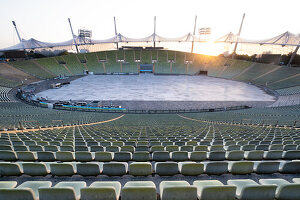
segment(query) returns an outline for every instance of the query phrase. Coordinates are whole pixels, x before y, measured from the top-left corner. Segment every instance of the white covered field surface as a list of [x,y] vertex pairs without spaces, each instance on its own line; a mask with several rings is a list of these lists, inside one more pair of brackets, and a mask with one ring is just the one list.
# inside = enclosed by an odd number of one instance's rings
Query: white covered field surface
[[45,97],[49,100],[112,100],[135,101],[273,101],[274,98],[255,86],[249,85],[245,83],[234,81],[204,76],[186,76],[182,75],[176,76],[163,76],[148,74],[142,74],[138,75],[89,75],[75,80],[59,89],[51,89],[38,93],[37,96],[41,97]]

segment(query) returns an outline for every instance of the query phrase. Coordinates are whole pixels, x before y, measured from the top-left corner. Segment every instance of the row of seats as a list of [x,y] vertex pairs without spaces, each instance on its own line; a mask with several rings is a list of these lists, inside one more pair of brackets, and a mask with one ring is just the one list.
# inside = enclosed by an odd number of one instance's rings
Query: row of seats
[[49,174],[56,176],[70,176],[74,175],[91,176],[96,176],[101,174],[111,176],[120,176],[128,174],[135,176],[146,176],[154,174],[162,176],[172,176],[178,174],[189,176],[195,176],[203,174],[213,174],[217,175],[229,173],[234,174],[249,174],[254,172],[259,174],[282,173],[288,173],[292,174],[296,173],[300,173],[300,161],[276,162],[268,162],[234,161],[230,162],[216,161],[211,162],[205,162],[201,163],[191,162],[156,162],[153,170],[151,162],[133,162],[129,164],[125,162],[113,162],[101,163],[97,162],[85,163],[72,162],[58,163],[53,162],[41,163],[22,162],[20,163],[10,163],[0,162],[0,176],[19,176],[23,174],[34,176],[45,176]]
[[103,146],[99,145],[92,145],[88,146],[84,145],[43,145],[33,144],[27,145],[16,143],[18,144],[11,144],[8,142],[3,142],[3,140],[1,145],[0,143],[0,150],[4,150],[27,151],[54,151],[52,152],[59,151],[90,151],[94,152],[99,151],[110,151],[114,152],[121,151],[128,151],[132,152],[139,151],[146,151],[153,152],[158,150],[161,151],[170,151],[168,152],[177,151],[190,151],[188,152],[197,151],[219,151],[242,150],[246,151],[257,150],[262,150],[266,151],[271,150],[281,150],[285,151],[290,150],[300,150],[300,144],[288,144],[284,145],[280,144],[266,145],[268,144],[256,145],[246,145],[242,146],[238,145],[231,145],[227,146],[219,145],[210,146],[204,145],[196,145],[198,146],[188,145],[181,146],[175,145],[169,145],[165,146],[161,145],[154,145],[150,147],[147,145],[141,145],[137,146],[131,145],[126,145],[122,146],[112,145]]
[[27,200],[33,200],[37,199],[42,200],[74,200],[78,199],[85,200],[117,200],[120,198],[123,200],[141,200],[155,200],[159,199],[164,200],[230,200],[238,199],[247,200],[296,200],[300,199],[300,178],[294,178],[292,183],[284,179],[260,179],[258,183],[250,179],[236,179],[228,180],[226,185],[217,180],[197,180],[191,185],[186,181],[162,181],[159,185],[159,193],[156,189],[156,185],[151,181],[129,181],[122,187],[119,181],[98,181],[94,182],[88,187],[85,181],[60,182],[53,186],[51,181],[27,181],[21,184],[17,187],[17,182],[13,181],[0,181],[0,199]]
[[249,151],[235,150],[230,151],[214,151],[210,152],[200,151],[189,152],[185,151],[176,151],[170,153],[166,151],[156,151],[151,154],[149,152],[145,151],[130,153],[132,152],[74,152],[68,151],[48,152],[44,151],[40,152],[20,151],[0,151],[0,160],[7,161],[14,161],[18,160],[23,161],[37,161],[35,160],[44,161],[64,161],[62,162],[75,161],[83,162],[96,161],[104,162],[113,161],[121,161],[125,162],[134,161],[170,161],[168,160],[177,161],[198,161],[209,160],[213,161],[232,160],[264,160],[280,160],[282,159],[287,160],[291,160],[300,159],[300,150],[295,150],[283,151],[277,150],[267,151],[257,150]]

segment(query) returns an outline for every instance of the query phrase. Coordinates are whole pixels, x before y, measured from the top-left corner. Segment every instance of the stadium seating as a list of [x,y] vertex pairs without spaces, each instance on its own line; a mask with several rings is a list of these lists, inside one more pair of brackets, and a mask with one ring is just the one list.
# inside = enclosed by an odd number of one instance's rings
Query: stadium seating
[[[54,110],[41,108],[18,102],[9,101],[8,90],[20,84],[17,79],[10,81],[0,76],[0,85],[12,85],[8,88],[0,87],[0,199],[125,199],[261,199],[297,199],[299,195],[300,154],[299,117],[300,106],[294,100],[299,96],[299,70],[278,66],[235,60],[228,58],[209,56],[166,50],[119,50],[61,56],[25,61],[10,62],[11,67],[21,70],[37,80],[51,78],[63,74],[70,76],[75,75],[82,75],[85,69],[96,74],[109,73],[138,73],[139,65],[153,63],[156,74],[187,74],[192,75],[206,69],[209,76],[231,79],[268,87],[275,90],[281,96],[272,107],[215,112],[168,114],[141,114],[105,113]],[[122,118],[109,122],[105,121],[118,117]],[[295,105],[287,103],[293,101]]]
[[48,70],[53,73],[57,75],[56,76],[63,74],[68,76],[73,75],[73,74],[68,71],[62,64],[59,64],[55,58],[44,58],[40,59],[37,59],[36,62],[47,69]]
[[55,77],[55,73],[54,75],[51,71],[48,71],[47,69],[40,65],[39,64],[36,60],[31,60],[27,61],[19,61],[11,62],[10,64],[15,67],[25,72],[34,76],[42,79],[46,79]]

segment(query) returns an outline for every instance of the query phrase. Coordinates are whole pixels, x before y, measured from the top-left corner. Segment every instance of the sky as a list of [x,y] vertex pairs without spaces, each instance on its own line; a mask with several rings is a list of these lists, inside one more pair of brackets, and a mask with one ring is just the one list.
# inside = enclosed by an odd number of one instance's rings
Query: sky
[[157,34],[166,37],[179,37],[193,31],[195,14],[198,18],[197,23],[197,29],[203,27],[211,27],[212,31],[212,38],[218,38],[230,32],[237,33],[239,28],[243,13],[246,13],[244,24],[241,35],[243,38],[252,39],[268,39],[287,31],[294,33],[300,33],[299,12],[300,0],[219,0],[153,0],[149,1],[139,0],[109,0],[109,1],[97,0],[0,0],[1,4],[0,19],[0,48],[4,48],[18,43],[18,38],[12,25],[11,21],[15,21],[19,29],[22,38],[27,39],[34,38],[41,41],[48,42],[60,42],[68,40],[72,38],[67,18],[71,18],[73,28],[76,34],[79,28],[84,28],[92,30],[92,39],[105,39],[114,36],[114,29],[113,18],[115,15],[117,22],[117,31],[125,36],[139,38],[151,35],[153,32],[153,17],[157,16]]

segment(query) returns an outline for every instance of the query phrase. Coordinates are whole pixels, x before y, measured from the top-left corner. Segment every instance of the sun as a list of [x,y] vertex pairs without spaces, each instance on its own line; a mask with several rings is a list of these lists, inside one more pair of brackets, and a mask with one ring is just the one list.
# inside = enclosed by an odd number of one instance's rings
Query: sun
[[208,55],[216,56],[224,52],[224,45],[223,45],[219,43],[215,43],[214,41],[210,40],[208,42],[202,43],[196,43],[195,47],[194,48],[194,52],[196,53]]

